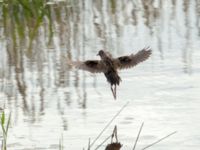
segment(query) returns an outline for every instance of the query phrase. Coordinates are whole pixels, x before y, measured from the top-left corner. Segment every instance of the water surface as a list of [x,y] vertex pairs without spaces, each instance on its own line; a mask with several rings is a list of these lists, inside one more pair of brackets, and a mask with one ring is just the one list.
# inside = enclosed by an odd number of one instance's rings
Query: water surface
[[[6,113],[12,112],[12,121],[8,136],[8,150],[58,149],[59,140],[62,136],[65,149],[73,150],[86,148],[89,138],[94,139],[124,104],[129,101],[129,104],[109,127],[97,142],[93,148],[102,142],[112,131],[116,123],[118,127],[118,138],[123,145],[123,149],[132,149],[140,125],[144,121],[144,127],[136,149],[140,149],[174,131],[178,131],[175,135],[151,148],[157,150],[189,150],[197,150],[200,146],[200,116],[199,102],[200,80],[200,9],[200,4],[198,0],[173,0],[163,1],[159,0],[149,1],[138,0],[134,1],[127,0],[123,1],[108,1],[104,0],[98,1],[87,0],[82,2],[65,2],[48,3],[51,7],[52,28],[53,32],[52,37],[49,36],[49,22],[44,20],[38,28],[38,33],[34,38],[30,47],[29,43],[30,39],[27,33],[29,28],[25,29],[25,39],[21,41],[17,33],[14,39],[10,19],[7,20],[7,27],[3,23],[4,19],[1,13],[0,24],[0,107],[5,109]],[[132,69],[119,71],[123,82],[117,90],[117,101],[113,99],[108,83],[102,74],[93,74],[71,68],[68,64],[68,60],[100,59],[96,56],[98,50],[103,49],[107,50],[115,56],[124,55],[136,52],[146,46],[151,46],[153,53],[151,58]],[[100,149],[105,149],[105,143]]]

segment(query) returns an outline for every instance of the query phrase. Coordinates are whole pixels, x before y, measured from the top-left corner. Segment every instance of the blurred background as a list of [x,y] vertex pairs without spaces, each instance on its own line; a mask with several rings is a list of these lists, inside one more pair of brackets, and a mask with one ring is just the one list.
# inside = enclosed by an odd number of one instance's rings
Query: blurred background
[[[199,101],[200,82],[200,0],[101,0],[0,0],[0,109],[5,111],[7,116],[11,111],[11,126],[9,130],[7,144],[9,150],[51,150],[59,148],[59,139],[63,137],[63,148],[74,150],[86,148],[89,138],[94,139],[124,104],[129,101],[129,104],[95,144],[96,146],[111,133],[114,125],[118,124],[118,138],[123,145],[123,149],[132,149],[140,126],[143,121],[144,125],[137,147],[139,149],[174,131],[178,131],[175,135],[151,148],[157,150],[189,150],[197,150],[200,146],[200,116]],[[149,45],[153,52],[152,56],[146,61],[131,69],[120,71],[122,82],[118,88],[116,102],[113,97],[108,84],[103,74],[93,74],[75,69],[70,67],[67,62],[73,60],[99,59],[96,55],[99,49],[103,49],[112,53],[115,57],[136,52]],[[100,148],[105,149],[106,143]]]

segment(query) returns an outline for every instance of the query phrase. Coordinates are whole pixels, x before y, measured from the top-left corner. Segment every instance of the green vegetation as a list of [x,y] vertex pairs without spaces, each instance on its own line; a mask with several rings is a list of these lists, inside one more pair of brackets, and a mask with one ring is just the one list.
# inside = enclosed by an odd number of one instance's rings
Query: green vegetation
[[1,119],[0,117],[1,121],[1,126],[3,133],[2,145],[1,150],[6,150],[7,148],[7,139],[8,131],[10,123],[11,118],[11,114],[10,113],[7,121],[7,123],[6,123],[5,119],[6,121],[5,116],[4,110],[2,114],[1,115]]
[[48,6],[46,0],[1,0],[0,3],[0,10],[2,13],[0,17],[2,20],[3,25],[4,29],[4,33],[7,38],[11,38],[13,40],[13,44],[16,45],[16,39],[24,40],[27,35],[29,38],[29,47],[31,47],[32,42],[38,33],[38,30],[40,26],[44,21],[48,21],[50,37],[52,36],[52,24],[50,6],[49,4]]
[[63,135],[62,135],[59,141],[59,150],[64,150],[63,141]]

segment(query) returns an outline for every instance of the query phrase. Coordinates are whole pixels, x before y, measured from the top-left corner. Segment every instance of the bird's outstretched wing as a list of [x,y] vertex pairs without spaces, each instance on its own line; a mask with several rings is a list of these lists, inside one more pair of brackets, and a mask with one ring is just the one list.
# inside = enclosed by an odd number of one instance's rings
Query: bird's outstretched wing
[[101,60],[89,60],[85,61],[75,61],[71,63],[72,65],[79,69],[91,72],[92,73],[100,73],[105,72],[106,68],[107,68]]
[[118,69],[126,69],[132,67],[133,67],[139,63],[145,61],[147,59],[148,59],[152,52],[150,48],[148,47],[149,48],[144,48],[135,54],[132,54],[128,56],[122,56],[114,59],[114,63],[115,63]]

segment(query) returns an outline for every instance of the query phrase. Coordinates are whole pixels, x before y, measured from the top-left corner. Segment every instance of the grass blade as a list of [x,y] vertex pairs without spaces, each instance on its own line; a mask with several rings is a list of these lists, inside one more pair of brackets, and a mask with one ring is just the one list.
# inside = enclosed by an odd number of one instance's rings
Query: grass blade
[[134,150],[136,149],[136,146],[139,139],[140,134],[142,130],[144,123],[145,122],[143,122],[139,130],[135,143],[133,149]]
[[162,138],[147,146],[140,150],[144,150],[153,146],[162,141],[170,136],[171,136],[176,133],[178,132],[177,131],[173,132]]
[[100,144],[93,150],[95,150],[99,149],[106,141],[112,137],[112,135],[109,136]]
[[6,135],[7,135],[10,123],[11,118],[11,114],[10,112],[9,116],[6,128]]
[[129,103],[128,101],[114,116],[107,124],[100,133],[91,144],[90,147],[90,149],[99,138],[108,127],[114,120],[123,110]]
[[3,110],[1,117],[1,124],[4,125],[5,121],[5,114]]

